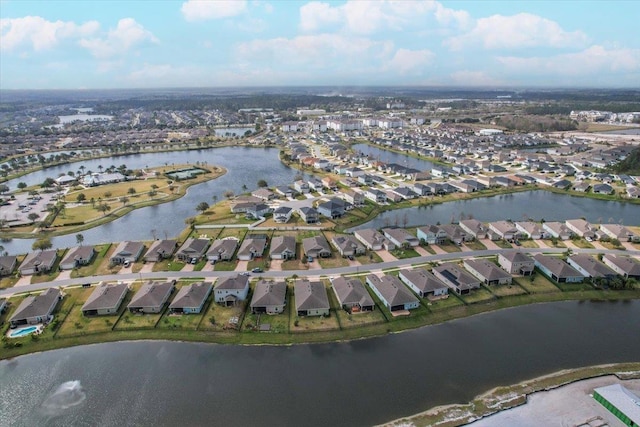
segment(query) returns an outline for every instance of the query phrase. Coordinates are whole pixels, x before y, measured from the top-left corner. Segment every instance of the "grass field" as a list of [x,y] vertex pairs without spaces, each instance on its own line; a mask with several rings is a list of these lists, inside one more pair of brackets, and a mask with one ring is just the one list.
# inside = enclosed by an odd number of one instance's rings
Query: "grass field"
[[424,303],[428,306],[429,310],[433,311],[437,311],[446,310],[454,307],[463,305],[463,302],[459,298],[452,294],[450,294],[447,298],[434,300],[432,301],[424,298]]
[[543,293],[558,292],[561,290],[543,275],[537,273],[532,276],[534,280],[531,280],[531,276],[529,277],[519,277],[513,279],[530,293]]
[[344,267],[349,265],[349,261],[345,258],[343,258],[337,254],[333,254],[330,258],[318,258],[318,262],[323,269],[328,269],[333,268]]
[[484,288],[479,289],[473,289],[470,293],[465,295],[461,295],[461,297],[467,304],[471,304],[490,301],[496,298],[491,292]]
[[465,245],[472,250],[485,250],[487,249],[485,245],[479,241],[478,240],[474,240],[470,242],[466,242]]
[[78,302],[72,309],[67,318],[62,324],[58,332],[58,336],[71,336],[89,334],[110,331],[122,313],[126,308],[125,304],[122,305],[118,314],[109,316],[84,316],[82,313],[82,303]]
[[513,284],[509,285],[492,285],[488,287],[491,293],[497,296],[502,297],[518,295],[526,294],[527,292],[523,288],[519,286],[517,282],[513,282]]
[[82,277],[86,277],[96,275],[97,270],[102,264],[112,244],[105,244],[103,245],[98,245],[94,247],[96,254],[94,258],[90,264],[73,270],[70,276],[71,278]]
[[446,243],[448,244],[437,245],[446,252],[448,253],[461,252],[461,247],[457,245],[450,243]]
[[576,247],[584,249],[593,249],[594,245],[584,239],[572,239],[571,241]]
[[199,327],[200,330],[221,331],[230,330],[231,325],[229,321],[232,317],[237,317],[239,321],[237,327],[239,328],[242,323],[245,311],[248,301],[239,301],[236,306],[225,307],[218,304],[212,299],[209,306]]
[[398,259],[404,259],[417,257],[421,256],[414,250],[416,249],[410,248],[399,248],[389,252]]

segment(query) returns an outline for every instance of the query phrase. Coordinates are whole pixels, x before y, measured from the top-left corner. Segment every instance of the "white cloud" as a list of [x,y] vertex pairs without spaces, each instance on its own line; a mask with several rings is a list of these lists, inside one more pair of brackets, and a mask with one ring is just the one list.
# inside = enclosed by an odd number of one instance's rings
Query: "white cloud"
[[478,19],[473,29],[465,34],[451,38],[445,41],[445,45],[457,50],[469,45],[481,44],[485,49],[500,49],[505,48],[509,49],[531,47],[552,47],[556,48],[584,46],[587,41],[587,36],[581,31],[568,32],[562,29],[558,23],[526,12],[511,16],[495,15],[485,18]]
[[181,11],[186,21],[192,22],[234,17],[243,13],[247,10],[247,0],[189,0],[182,4]]
[[423,29],[428,24],[431,17],[438,25],[447,26],[456,26],[465,29],[471,19],[466,11],[459,11],[447,8],[437,1],[429,0],[397,0],[349,0],[344,4],[337,6],[327,3],[315,1],[303,5],[300,9],[300,29],[307,32],[322,31],[329,27],[338,26],[345,31],[358,34],[370,34],[383,30],[402,31]]
[[158,43],[157,38],[150,32],[132,18],[125,18],[120,20],[115,28],[109,30],[105,37],[88,38],[84,38],[80,40],[79,44],[90,51],[93,56],[102,59],[123,55],[133,47],[141,43],[146,42]]
[[505,83],[488,75],[484,71],[479,71],[461,70],[463,71],[458,71],[451,74],[451,82],[457,85],[468,86],[500,86],[505,85]]
[[81,37],[85,37],[95,33],[99,28],[99,23],[95,21],[89,21],[79,25],[70,21],[49,21],[39,16],[28,16],[20,18],[14,18],[0,19],[0,50],[5,51],[10,51],[27,46],[31,47],[34,51],[40,51],[52,48],[64,39],[71,39]]
[[594,45],[582,51],[546,57],[533,57],[527,58],[508,56],[498,57],[497,60],[510,71],[522,73],[526,75],[566,77],[570,76],[587,77],[592,76],[596,79],[601,73],[611,78],[611,74],[640,73],[640,49],[617,48],[609,50],[599,45]]
[[435,54],[428,50],[410,50],[401,48],[397,50],[392,59],[388,62],[387,66],[389,70],[394,70],[404,75],[411,73],[421,74],[425,67],[429,65],[435,56]]

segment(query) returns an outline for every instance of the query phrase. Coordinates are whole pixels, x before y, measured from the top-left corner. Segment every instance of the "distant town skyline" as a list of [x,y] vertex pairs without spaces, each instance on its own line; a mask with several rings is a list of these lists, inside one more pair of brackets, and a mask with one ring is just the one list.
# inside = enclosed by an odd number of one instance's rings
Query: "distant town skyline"
[[631,1],[589,2],[561,1],[397,1],[200,1],[62,1],[0,0],[0,89],[69,89],[320,85],[364,85],[502,87],[638,87],[640,82],[640,40],[637,30],[640,2]]

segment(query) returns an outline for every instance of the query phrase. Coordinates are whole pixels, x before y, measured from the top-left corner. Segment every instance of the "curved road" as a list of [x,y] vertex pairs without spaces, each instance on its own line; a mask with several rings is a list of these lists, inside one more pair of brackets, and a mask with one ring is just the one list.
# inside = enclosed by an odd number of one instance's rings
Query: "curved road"
[[[290,277],[295,274],[302,277],[315,278],[322,276],[335,276],[347,274],[356,274],[381,271],[386,269],[401,268],[409,268],[414,265],[437,261],[444,261],[472,257],[494,256],[501,253],[512,251],[515,249],[495,249],[489,250],[458,252],[432,255],[384,262],[360,266],[352,266],[328,269],[312,270],[267,271],[258,274],[262,278],[283,278]],[[0,290],[0,297],[6,297],[16,294],[43,290],[54,287],[62,287],[107,281],[147,279],[172,279],[199,278],[212,279],[237,275],[237,271],[183,271],[172,272],[129,273],[94,276],[82,278],[54,280],[55,281],[27,285]],[[568,249],[572,253],[599,254],[640,255],[640,251],[632,250],[580,249]],[[518,251],[528,253],[540,253],[559,254],[567,251],[567,248],[519,248]]]

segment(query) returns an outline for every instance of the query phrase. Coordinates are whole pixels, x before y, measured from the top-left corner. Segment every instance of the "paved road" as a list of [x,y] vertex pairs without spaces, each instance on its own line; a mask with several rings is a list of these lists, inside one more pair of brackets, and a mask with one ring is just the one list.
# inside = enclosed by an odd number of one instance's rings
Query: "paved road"
[[[263,273],[252,275],[268,278],[285,278],[295,275],[313,278],[321,276],[335,276],[347,274],[356,274],[374,271],[378,271],[395,268],[409,268],[413,265],[423,263],[449,260],[472,257],[494,256],[500,253],[511,251],[514,249],[493,249],[476,251],[447,253],[384,262],[362,266],[350,266],[337,268],[317,270],[309,270],[267,271]],[[64,279],[43,283],[31,284],[0,290],[0,297],[6,297],[15,294],[42,290],[54,287],[62,287],[107,281],[169,278],[170,279],[180,279],[197,278],[214,279],[222,277],[234,276],[239,273],[235,271],[180,271],[176,272],[147,272],[115,274],[71,279]],[[638,256],[640,255],[640,251],[609,250],[593,249],[573,249],[572,253],[598,254],[603,253]],[[533,253],[564,253],[567,248],[519,248],[520,252]]]

